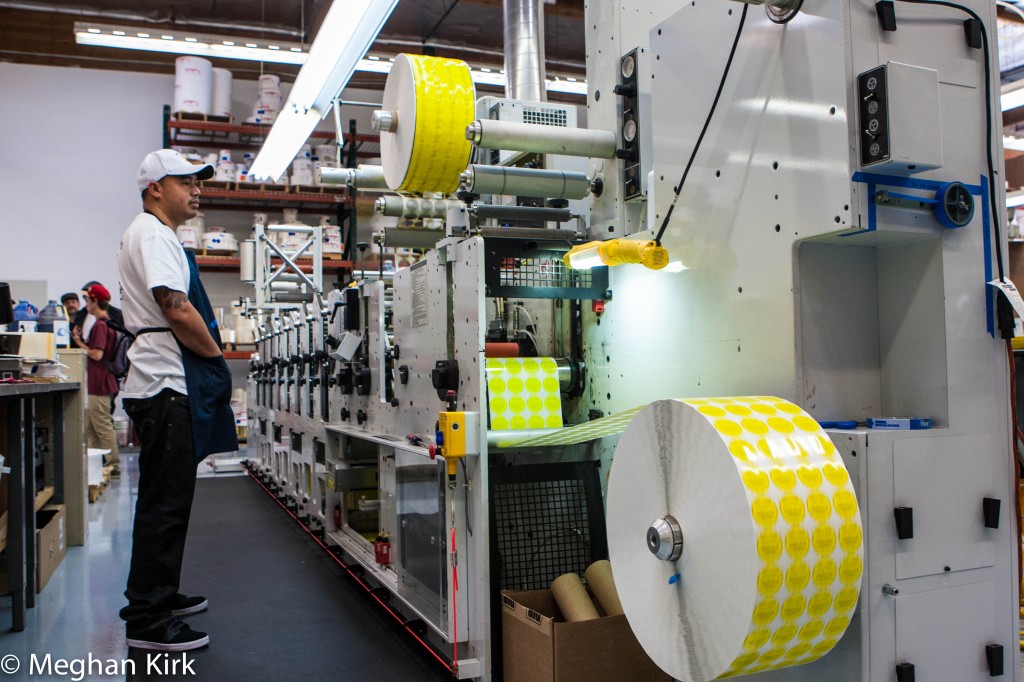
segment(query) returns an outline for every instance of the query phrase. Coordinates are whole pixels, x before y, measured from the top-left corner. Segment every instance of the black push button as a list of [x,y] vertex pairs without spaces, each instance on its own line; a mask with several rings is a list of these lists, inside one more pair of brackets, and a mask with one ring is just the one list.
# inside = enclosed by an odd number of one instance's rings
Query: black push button
[[876,13],[882,30],[891,32],[897,30],[895,7],[892,0],[881,0],[875,4]]
[[987,497],[983,499],[983,510],[985,527],[995,529],[999,527],[1001,500]]
[[974,49],[980,49],[983,47],[982,32],[982,25],[981,20],[970,18],[964,21],[964,25],[965,35],[968,46]]
[[898,507],[894,509],[894,514],[898,538],[902,540],[914,538],[913,519],[913,509],[910,507]]
[[896,672],[897,682],[916,682],[915,666],[910,663],[900,663],[896,665]]
[[1002,676],[1004,673],[1004,666],[1003,645],[990,644],[986,646],[986,657],[989,669],[989,674],[991,677]]

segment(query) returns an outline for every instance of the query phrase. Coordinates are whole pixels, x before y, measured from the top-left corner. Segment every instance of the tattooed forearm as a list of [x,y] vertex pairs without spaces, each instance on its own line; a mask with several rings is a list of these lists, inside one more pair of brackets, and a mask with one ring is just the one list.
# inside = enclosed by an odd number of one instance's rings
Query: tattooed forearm
[[153,290],[153,295],[156,302],[163,310],[178,309],[180,310],[184,304],[188,302],[188,298],[186,294],[166,287],[155,287]]

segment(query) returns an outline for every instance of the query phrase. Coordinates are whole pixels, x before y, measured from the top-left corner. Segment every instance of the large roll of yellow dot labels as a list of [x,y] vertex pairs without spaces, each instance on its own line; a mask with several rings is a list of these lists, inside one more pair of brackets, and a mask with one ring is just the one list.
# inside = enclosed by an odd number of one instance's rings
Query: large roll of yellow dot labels
[[490,428],[494,430],[529,430],[561,427],[563,423],[557,362],[551,357],[532,358],[487,358],[486,371],[490,420]]
[[762,396],[658,401],[640,410],[622,435],[613,460],[607,498],[609,547],[615,582],[627,618],[640,643],[655,662],[676,679],[698,682],[811,662],[829,653],[846,631],[858,601],[863,565],[862,532],[859,508],[848,473],[833,444],[814,419],[797,406],[779,398]]
[[386,82],[381,109],[392,113],[393,131],[381,131],[381,153],[385,179],[391,190],[412,193],[438,192],[449,193],[455,191],[459,184],[459,175],[468,165],[472,146],[465,136],[465,127],[475,119],[475,90],[468,65],[463,61],[416,55],[401,54],[396,57]]

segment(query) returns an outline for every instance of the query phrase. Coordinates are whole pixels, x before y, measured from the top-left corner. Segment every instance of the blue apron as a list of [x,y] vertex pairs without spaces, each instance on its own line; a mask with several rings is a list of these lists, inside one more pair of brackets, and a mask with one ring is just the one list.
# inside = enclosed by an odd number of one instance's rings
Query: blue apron
[[[179,341],[178,345],[181,351],[192,424],[196,463],[200,462],[210,454],[235,451],[239,449],[236,433],[234,414],[230,404],[232,387],[231,373],[223,357],[204,358],[191,351]],[[206,323],[213,339],[220,346],[221,340],[215,314],[200,279],[194,252],[185,250],[190,272],[188,299]]]

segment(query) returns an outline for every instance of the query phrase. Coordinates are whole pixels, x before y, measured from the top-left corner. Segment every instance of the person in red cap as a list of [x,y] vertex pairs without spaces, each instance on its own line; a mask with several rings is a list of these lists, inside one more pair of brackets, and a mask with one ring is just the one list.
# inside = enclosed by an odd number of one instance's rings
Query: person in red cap
[[74,327],[72,334],[73,341],[77,347],[87,350],[88,359],[87,374],[87,394],[86,433],[88,447],[111,450],[106,461],[114,467],[112,474],[119,475],[119,454],[110,406],[111,397],[118,392],[117,380],[107,368],[104,360],[109,348],[114,344],[114,334],[108,327],[111,294],[103,285],[95,283],[88,288],[85,295],[87,312],[97,320],[89,332],[88,340],[82,339],[82,327]]

